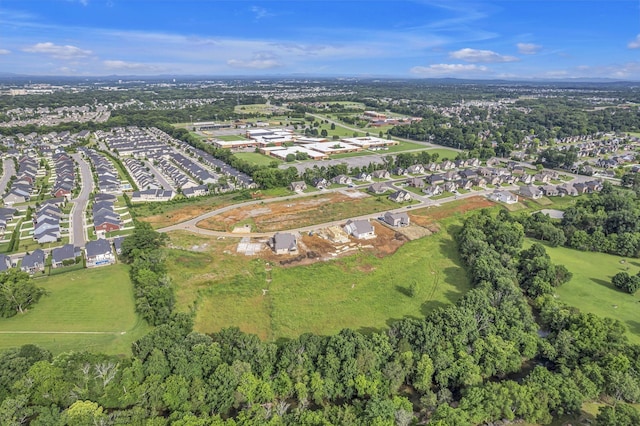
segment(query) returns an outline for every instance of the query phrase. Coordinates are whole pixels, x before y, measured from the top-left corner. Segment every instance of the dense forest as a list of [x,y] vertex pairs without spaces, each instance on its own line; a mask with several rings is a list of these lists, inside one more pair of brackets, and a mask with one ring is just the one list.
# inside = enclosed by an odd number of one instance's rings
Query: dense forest
[[365,334],[346,329],[333,336],[302,335],[295,339],[266,343],[233,327],[210,335],[194,332],[191,316],[172,312],[172,285],[164,277],[162,238],[148,227],[140,226],[123,244],[124,258],[130,265],[139,311],[157,327],[132,345],[133,357],[122,358],[79,351],[53,356],[44,349],[29,345],[0,353],[0,423],[4,425],[168,425],[409,425],[418,422],[456,426],[488,423],[504,419],[546,424],[559,416],[579,412],[582,402],[599,399],[605,402],[597,417],[597,425],[636,425],[640,415],[629,403],[640,401],[640,347],[628,344],[623,324],[565,307],[552,297],[553,288],[570,279],[570,271],[551,263],[541,244],[522,250],[525,232],[521,223],[506,212],[483,211],[468,218],[456,236],[458,248],[474,287],[454,305],[440,308],[421,319],[407,318],[394,323],[384,332]]

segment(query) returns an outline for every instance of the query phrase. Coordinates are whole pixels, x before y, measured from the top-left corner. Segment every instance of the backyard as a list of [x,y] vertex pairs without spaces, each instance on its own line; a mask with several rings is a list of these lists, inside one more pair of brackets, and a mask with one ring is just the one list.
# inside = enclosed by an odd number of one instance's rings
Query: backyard
[[35,283],[49,292],[29,312],[6,319],[0,319],[0,349],[14,347],[26,344],[38,344],[56,353],[80,349],[111,354],[131,354],[131,343],[148,332],[150,328],[135,312],[132,287],[128,274],[128,267],[124,265],[113,265],[106,267],[74,271],[53,276],[36,279]]

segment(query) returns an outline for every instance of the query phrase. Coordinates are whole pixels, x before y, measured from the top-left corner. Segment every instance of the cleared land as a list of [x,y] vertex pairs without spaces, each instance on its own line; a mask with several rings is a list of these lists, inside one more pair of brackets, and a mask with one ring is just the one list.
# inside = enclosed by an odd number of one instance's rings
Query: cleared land
[[135,313],[132,287],[128,274],[128,267],[120,264],[96,269],[75,271],[45,278],[37,279],[36,284],[43,287],[50,293],[27,313],[6,319],[0,319],[0,349],[18,346],[31,343],[40,345],[56,353],[74,350],[86,350],[111,354],[131,354],[131,343],[148,332],[149,326]]
[[240,208],[231,210],[199,222],[197,227],[219,231],[232,231],[236,226],[250,225],[253,232],[267,232],[297,228],[379,212],[400,207],[397,203],[388,200],[386,196],[371,196],[363,192],[352,190],[322,195],[317,195],[300,199],[279,201],[263,205],[256,205],[249,208]]
[[631,274],[636,274],[640,269],[640,261],[602,253],[586,252],[560,247],[546,247],[547,251],[554,263],[565,265],[573,274],[571,281],[556,289],[559,300],[570,305],[578,308],[583,312],[590,312],[602,317],[608,317],[620,320],[627,326],[629,340],[636,344],[640,344],[640,318],[638,314],[640,294],[632,295],[623,292],[615,288],[611,283],[611,279],[616,273],[625,271]]
[[[178,310],[195,312],[197,331],[214,332],[224,327],[235,326],[268,340],[291,337],[307,332],[330,334],[346,327],[367,331],[384,329],[394,320],[409,316],[421,317],[435,308],[454,302],[469,289],[468,279],[460,263],[450,231],[460,224],[464,213],[474,209],[496,206],[482,197],[475,197],[435,207],[409,211],[414,227],[392,230],[375,223],[376,231],[380,238],[365,241],[353,250],[332,258],[331,251],[335,252],[337,245],[315,236],[302,235],[300,254],[312,251],[319,256],[286,263],[295,256],[275,256],[266,249],[253,258],[235,253],[240,238],[212,238],[181,231],[169,233],[173,250],[168,250],[167,261],[169,272],[176,284]],[[416,297],[410,297],[409,287],[414,281],[417,285]]]
[[[334,333],[345,327],[367,331],[383,329],[394,320],[409,316],[421,317],[435,308],[455,302],[469,287],[468,279],[460,264],[455,246],[447,229],[448,223],[435,235],[404,243],[394,254],[379,258],[373,250],[361,250],[350,256],[304,266],[287,267],[259,258],[251,258],[235,254],[237,239],[218,240],[189,236],[184,233],[171,233],[171,242],[199,251],[169,250],[168,265],[171,276],[176,277],[179,310],[194,310],[196,314],[196,331],[213,332],[227,326],[237,326],[266,340],[294,337],[305,332],[324,334]],[[409,287],[414,281],[417,285],[416,297],[409,296]]]

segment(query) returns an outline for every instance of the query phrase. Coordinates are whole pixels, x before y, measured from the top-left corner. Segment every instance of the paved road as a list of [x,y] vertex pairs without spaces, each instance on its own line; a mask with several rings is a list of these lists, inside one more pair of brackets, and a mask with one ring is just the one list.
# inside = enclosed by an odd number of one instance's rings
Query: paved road
[[6,188],[10,177],[16,173],[14,161],[10,158],[6,158],[3,162],[3,173],[0,179],[0,197],[4,194]]
[[70,234],[69,232],[70,243],[78,247],[84,247],[87,240],[87,235],[85,225],[85,214],[89,199],[89,195],[93,192],[94,186],[93,176],[89,164],[84,160],[80,154],[71,154],[79,166],[81,181],[81,191],[78,197],[72,201],[73,205],[70,215]]
[[[149,170],[165,190],[175,190],[174,186],[170,183],[162,173],[155,167],[151,161],[144,161],[145,166],[149,167]],[[144,190],[146,188],[139,188],[140,190]]]
[[[259,238],[272,236],[275,232],[251,233],[237,233],[216,231],[208,230],[197,227],[197,223],[208,218],[234,209],[245,208],[258,204],[262,205],[274,202],[317,195],[317,192],[312,192],[264,200],[256,200],[228,206],[208,212],[190,220],[157,230],[160,232],[167,232],[179,230],[188,231],[199,234],[204,235],[223,237],[255,237]],[[408,206],[404,206],[393,209],[386,209],[380,212],[349,218],[352,219],[373,219],[378,217],[383,213],[388,211],[395,212],[400,212],[424,207],[435,206],[456,200],[477,196],[483,196],[491,193],[495,190],[491,189],[482,191],[473,191],[465,194],[461,194],[438,200],[432,200],[421,196],[413,197],[421,203]],[[280,230],[282,232],[306,232],[332,226],[344,224],[347,219],[344,219],[292,229]],[[321,193],[327,193],[339,191],[343,191],[347,188],[338,188],[331,190],[324,191]],[[514,186],[501,188],[504,190],[513,190],[519,188],[515,184]],[[363,188],[369,185],[362,185],[358,188]],[[407,179],[402,179],[398,181],[403,181]]]

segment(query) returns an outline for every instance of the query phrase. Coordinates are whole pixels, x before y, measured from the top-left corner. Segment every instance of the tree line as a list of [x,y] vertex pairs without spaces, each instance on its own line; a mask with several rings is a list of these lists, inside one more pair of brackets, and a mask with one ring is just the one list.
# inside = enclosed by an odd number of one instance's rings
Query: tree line
[[[457,234],[458,249],[474,287],[455,304],[435,310],[423,318],[407,318],[393,323],[388,330],[366,334],[347,329],[330,336],[307,334],[280,342],[264,342],[233,327],[208,335],[194,332],[191,315],[172,313],[172,302],[155,314],[143,314],[157,326],[132,346],[133,356],[124,358],[80,351],[53,356],[47,351],[32,344],[0,353],[0,423],[43,425],[139,425],[407,425],[419,423],[458,426],[489,423],[505,419],[547,424],[559,416],[578,412],[583,402],[600,398],[610,402],[598,412],[597,425],[635,425],[640,415],[630,403],[640,400],[640,346],[628,344],[620,321],[604,319],[565,306],[552,297],[553,288],[567,280],[569,272],[552,263],[539,243],[523,251],[524,227],[507,213],[484,211],[469,217]],[[162,236],[143,226],[123,242],[123,257],[130,263],[136,288],[144,281],[146,303],[136,303],[138,309],[155,306],[151,289],[163,288]]]

